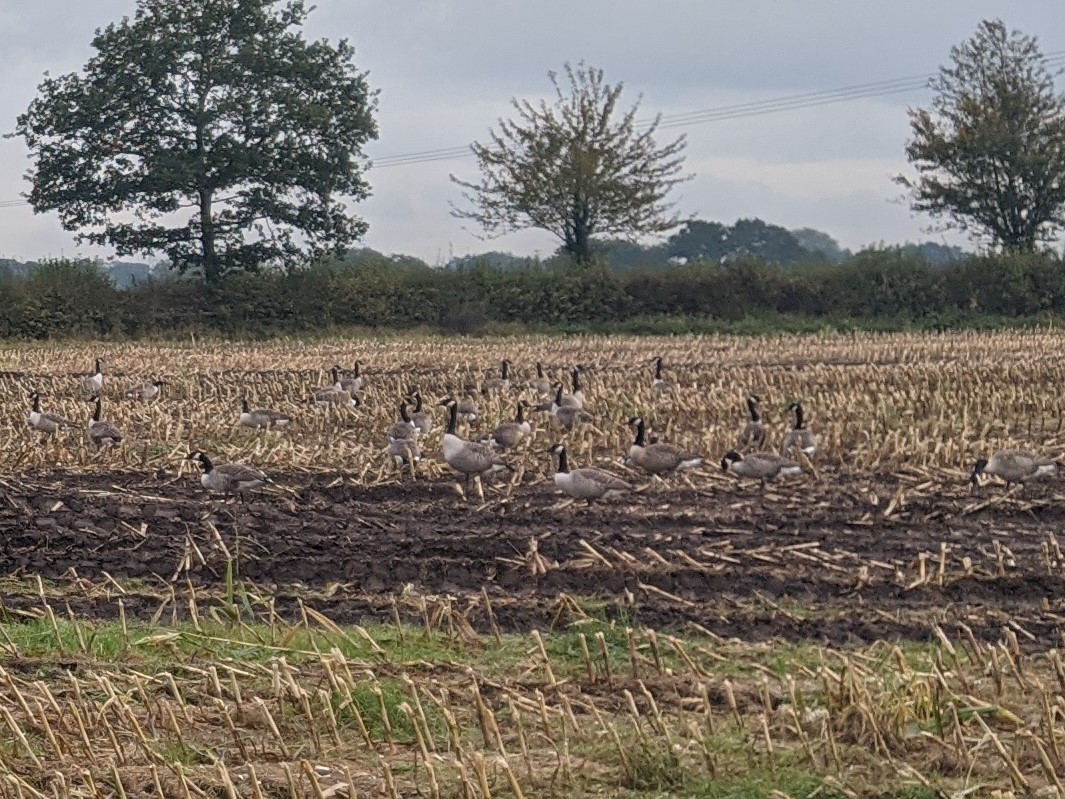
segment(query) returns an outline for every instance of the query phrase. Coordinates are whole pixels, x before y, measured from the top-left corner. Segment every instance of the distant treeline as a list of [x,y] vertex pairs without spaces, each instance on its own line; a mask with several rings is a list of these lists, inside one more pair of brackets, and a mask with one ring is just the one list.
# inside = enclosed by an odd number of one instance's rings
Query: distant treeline
[[603,266],[579,267],[561,260],[503,268],[480,262],[461,269],[433,269],[412,260],[387,258],[320,264],[298,271],[231,274],[215,287],[189,277],[152,278],[121,290],[98,265],[85,261],[57,260],[40,263],[27,277],[0,276],[0,337],[38,339],[73,337],[166,337],[196,332],[236,336],[308,334],[354,328],[417,329],[472,334],[538,329],[665,331],[802,329],[806,327],[954,327],[1000,319],[1065,315],[1065,266],[1056,255],[976,256],[947,266],[935,266],[901,249],[866,250],[842,263],[805,263],[785,268],[752,258],[615,272]]

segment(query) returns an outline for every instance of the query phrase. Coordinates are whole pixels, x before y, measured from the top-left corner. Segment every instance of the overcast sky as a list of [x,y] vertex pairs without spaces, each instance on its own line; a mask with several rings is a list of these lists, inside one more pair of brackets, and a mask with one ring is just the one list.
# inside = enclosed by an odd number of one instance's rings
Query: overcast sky
[[[317,0],[306,29],[309,37],[348,38],[356,47],[356,62],[379,92],[379,137],[367,151],[375,159],[461,146],[484,138],[500,117],[510,116],[510,98],[536,98],[550,93],[547,72],[579,59],[605,70],[607,81],[624,83],[623,107],[642,97],[642,116],[681,114],[932,73],[948,59],[951,46],[971,36],[981,19],[995,17],[1038,38],[1045,54],[1065,50],[1065,4],[1057,0],[895,0],[887,3],[868,0],[659,0]],[[831,234],[845,247],[919,240],[963,242],[959,237],[925,232],[930,221],[910,213],[891,177],[906,170],[907,108],[928,102],[926,90],[909,91],[833,104],[673,127],[660,133],[661,140],[687,134],[687,168],[696,178],[679,186],[674,197],[682,214],[728,223],[753,216],[791,228],[813,227]],[[374,195],[355,210],[371,224],[364,244],[387,253],[406,253],[436,264],[458,255],[494,249],[548,255],[558,243],[547,234],[528,231],[484,242],[451,215],[449,202],[461,199],[448,173],[475,180],[477,164],[470,156],[398,166],[377,166],[368,174]],[[0,0],[0,51],[4,56],[4,77],[0,84],[0,130],[7,133],[31,100],[45,70],[53,75],[79,70],[88,59],[94,30],[133,12],[136,0]],[[28,206],[3,207],[25,191],[26,150],[21,139],[0,139],[0,256],[27,259],[76,253],[73,241],[53,215],[34,215]]]

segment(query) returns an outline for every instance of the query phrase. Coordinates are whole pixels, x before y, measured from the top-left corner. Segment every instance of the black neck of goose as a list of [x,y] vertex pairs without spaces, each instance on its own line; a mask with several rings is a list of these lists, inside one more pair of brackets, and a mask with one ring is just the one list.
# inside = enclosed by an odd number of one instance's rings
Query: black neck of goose
[[331,370],[331,374],[333,383],[335,386],[339,381],[339,371],[337,367],[333,367]]
[[210,459],[207,455],[201,453],[199,457],[204,473],[210,473],[214,468],[212,463]]
[[524,422],[524,403],[519,402],[517,406],[516,416],[515,421],[520,424]]
[[572,380],[573,392],[574,394],[578,393],[581,389],[580,380],[580,373],[578,369],[574,369],[572,373]]
[[422,399],[420,393],[416,393],[414,396],[415,404],[414,412],[418,413],[422,412]]
[[506,361],[502,361],[501,366],[501,377],[505,380],[509,379],[509,363]]
[[411,423],[411,418],[408,412],[406,402],[400,402],[400,413],[402,421],[407,423]]
[[449,420],[446,433],[452,435],[456,435],[457,419],[458,414],[457,409],[457,402],[452,402],[449,406]]
[[636,427],[636,437],[634,443],[637,446],[641,447],[645,446],[645,436],[646,432],[644,420],[642,418],[638,420]]
[[563,446],[558,452],[559,463],[558,464],[558,472],[563,473],[568,473],[569,469],[568,466],[567,451]]
[[559,384],[556,389],[555,403],[560,406],[562,402],[563,388],[561,384]]
[[747,398],[747,403],[752,421],[756,422],[760,422],[760,415],[758,410],[757,403],[752,397]]
[[536,364],[537,377],[540,379],[544,379],[544,373],[542,365],[539,361]]
[[101,421],[102,411],[102,405],[101,401],[98,397],[95,402],[95,406],[93,416],[93,420],[97,422]]
[[804,428],[804,424],[803,411],[801,405],[796,405],[794,409],[795,415],[795,429],[800,430]]
[[242,404],[242,412],[246,413],[250,413],[250,406],[248,401],[246,398],[242,398],[241,402]]
[[656,362],[655,379],[662,379],[662,359],[657,357]]
[[95,374],[98,374],[102,373],[102,365],[100,359],[96,359],[95,364]]
[[353,376],[357,378],[361,376],[360,373],[360,362],[356,361],[354,365]]
[[40,413],[40,395],[35,393],[32,398],[33,402],[32,409],[35,412]]

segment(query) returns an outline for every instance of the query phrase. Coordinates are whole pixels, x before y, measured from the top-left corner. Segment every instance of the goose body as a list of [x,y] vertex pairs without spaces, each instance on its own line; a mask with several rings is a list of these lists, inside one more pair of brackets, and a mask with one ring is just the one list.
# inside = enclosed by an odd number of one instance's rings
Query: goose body
[[153,400],[160,395],[162,386],[167,385],[167,381],[159,379],[137,387],[127,392],[126,396],[132,399],[137,399],[147,401]]
[[994,452],[989,459],[980,459],[976,462],[970,481],[974,487],[979,486],[979,476],[984,473],[998,476],[1006,481],[1007,490],[1012,483],[1025,483],[1030,480],[1054,476],[1058,474],[1060,468],[1058,463],[1042,455],[1022,450],[1009,449]]
[[[341,390],[354,394],[362,389],[364,382],[361,372],[361,365],[359,361],[355,361],[351,376],[333,381],[338,385]],[[338,374],[339,372],[339,367],[335,367]]]
[[580,423],[592,421],[593,417],[583,409],[582,405],[566,404],[565,400],[571,398],[563,396],[563,388],[561,383],[556,383],[556,396],[549,409],[550,413],[554,416],[559,425],[566,430],[571,430]]
[[32,401],[32,405],[28,415],[28,425],[47,435],[51,435],[61,428],[67,427],[72,428],[77,426],[74,422],[58,414],[42,412],[40,405],[40,395],[38,391],[34,391],[28,396]]
[[102,419],[102,406],[100,397],[96,396],[92,399],[95,403],[94,413],[88,421],[87,430],[90,441],[98,448],[106,444],[116,445],[122,441],[123,436],[115,425]]
[[580,368],[575,368],[571,371],[572,389],[572,393],[568,395],[562,395],[560,390],[556,396],[556,403],[562,407],[574,407],[579,409],[583,409],[585,404],[585,398],[581,384],[580,377]]
[[655,371],[651,387],[654,394],[658,395],[671,392],[673,389],[673,384],[664,379],[662,374],[663,370],[663,359],[660,355],[654,359],[655,365]]
[[458,404],[453,398],[440,403],[448,408],[449,422],[442,439],[442,449],[445,462],[456,471],[465,476],[467,488],[472,477],[511,468],[499,455],[491,444],[464,440],[456,435]]
[[533,391],[540,397],[544,397],[550,395],[552,388],[552,384],[545,374],[541,362],[537,362],[536,367],[537,377],[529,381],[528,386]]
[[600,499],[612,499],[620,497],[631,490],[631,486],[623,479],[607,472],[593,468],[581,468],[570,470],[565,445],[558,444],[550,452],[559,459],[553,480],[555,486],[571,497],[587,501],[589,505]]
[[421,435],[428,435],[433,429],[435,425],[435,419],[432,413],[423,409],[423,402],[420,393],[416,391],[413,396],[414,405],[414,409],[411,415],[411,419]]
[[760,396],[750,395],[746,401],[750,415],[750,419],[741,432],[738,440],[739,448],[744,449],[750,448],[755,449],[763,447],[766,437],[766,430],[759,411]]
[[293,420],[290,415],[275,410],[262,408],[253,410],[246,397],[241,399],[242,409],[239,418],[239,424],[257,429],[286,426]]
[[408,466],[411,470],[413,477],[413,464],[419,462],[421,458],[421,449],[416,437],[412,438],[390,440],[386,451],[399,471],[402,480],[403,466]]
[[332,385],[315,390],[311,397],[311,402],[320,407],[334,407],[339,406],[358,407],[360,402],[356,396],[342,387],[338,366],[334,366],[331,370],[333,381]]
[[817,437],[813,432],[805,428],[803,410],[800,402],[791,402],[787,409],[793,411],[795,417],[793,429],[786,435],[782,443],[782,452],[786,455],[801,452],[811,458],[816,452],[818,445]]
[[401,421],[391,424],[386,431],[387,438],[391,442],[398,440],[413,439],[418,436],[419,431],[408,411],[405,399],[399,405]]
[[517,404],[515,420],[498,425],[486,441],[502,449],[509,449],[515,447],[522,438],[531,434],[531,425],[524,417],[524,410],[529,404],[523,400]]
[[457,415],[471,422],[476,420],[480,416],[480,411],[477,405],[471,400],[467,398],[456,401]]
[[484,383],[483,389],[486,393],[491,392],[506,391],[510,387],[509,370],[511,365],[509,360],[504,359],[501,363],[501,372],[500,377],[487,379]]
[[260,471],[245,465],[233,463],[213,464],[211,460],[205,453],[196,451],[186,457],[190,460],[198,460],[203,470],[200,479],[201,484],[206,490],[232,494],[240,494],[252,490],[272,481]]
[[636,438],[629,450],[628,458],[632,463],[653,475],[662,475],[697,468],[705,463],[705,457],[670,444],[656,441],[650,444],[646,443],[646,428],[644,418],[634,417],[628,422],[636,427]]
[[95,372],[82,380],[82,387],[83,391],[95,397],[101,393],[104,381],[102,358],[96,358],[95,363]]
[[758,452],[750,453],[745,456],[731,450],[724,457],[721,462],[722,471],[732,471],[736,476],[760,480],[764,486],[766,482],[782,477],[796,476],[802,474],[802,467],[798,463],[771,452]]

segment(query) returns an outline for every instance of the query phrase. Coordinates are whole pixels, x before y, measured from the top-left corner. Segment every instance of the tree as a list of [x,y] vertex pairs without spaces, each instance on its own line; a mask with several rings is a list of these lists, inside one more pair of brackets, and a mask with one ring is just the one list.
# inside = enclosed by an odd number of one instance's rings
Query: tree
[[895,179],[910,190],[912,208],[946,220],[944,226],[966,231],[1006,251],[1032,251],[1065,223],[1065,97],[1055,93],[1053,78],[1034,38],[1006,29],[1002,21],[983,21],[974,36],[951,50],[951,65],[942,67],[931,85],[934,95],[930,108],[910,111],[911,134],[906,153],[918,174],[914,180],[901,176]]
[[667,256],[671,258],[683,258],[687,262],[722,262],[744,257],[753,257],[766,262],[787,266],[809,258],[811,253],[804,248],[793,233],[780,226],[768,224],[759,218],[749,219],[740,219],[732,226],[699,220],[690,220],[663,245]]
[[376,135],[376,95],[353,65],[354,50],[345,40],[308,42],[299,33],[308,13],[302,0],[139,0],[135,16],[96,32],[93,55],[82,72],[45,79],[25,114],[19,115],[15,134],[24,137],[34,160],[29,198],[36,212],[57,211],[62,225],[81,241],[114,247],[119,255],[162,251],[181,269],[200,268],[210,283],[230,269],[256,269],[267,262],[293,266],[301,255],[340,251],[366,233],[367,223],[349,215],[339,196],[364,199],[370,190],[362,175],[362,146]]
[[556,96],[554,103],[511,100],[518,118],[499,121],[499,132],[489,131],[490,142],[471,144],[482,174],[479,182],[466,182],[452,175],[451,179],[466,190],[462,194],[473,206],[462,210],[452,204],[454,216],[475,221],[491,236],[533,227],[551,232],[562,242],[564,251],[581,264],[591,260],[594,234],[630,236],[667,232],[681,222],[665,199],[672,186],[689,178],[680,176],[686,142],[683,136],[660,148],[654,141],[660,115],[641,131],[637,116],[639,102],[615,121],[622,84],[607,85],[603,72],[580,63],[575,69],[568,63],[563,67],[568,86],[563,88],[557,73],[548,72]]

